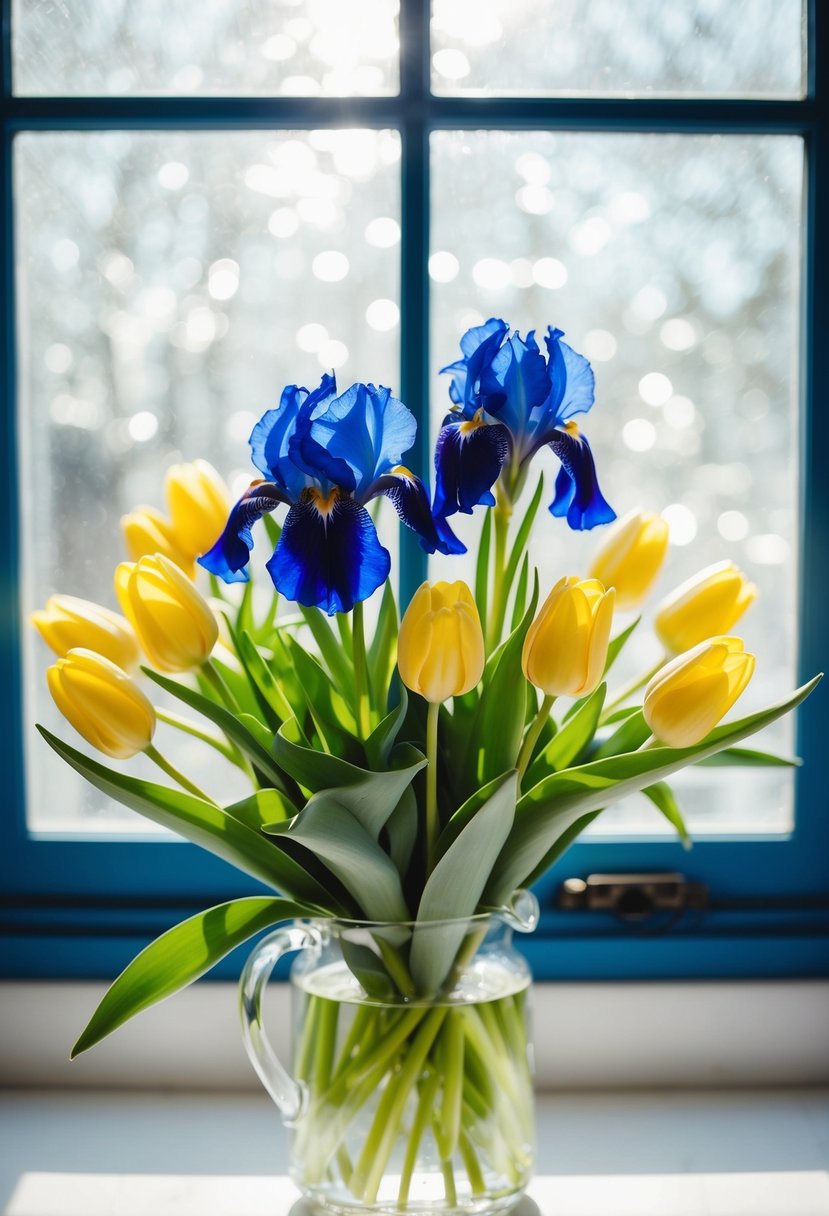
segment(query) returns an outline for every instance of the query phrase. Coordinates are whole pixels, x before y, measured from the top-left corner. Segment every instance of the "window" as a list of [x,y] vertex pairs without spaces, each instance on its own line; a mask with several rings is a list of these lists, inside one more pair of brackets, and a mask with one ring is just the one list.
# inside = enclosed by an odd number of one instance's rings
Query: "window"
[[[242,475],[249,426],[287,380],[315,378],[323,367],[396,385],[421,422],[415,466],[424,471],[447,395],[435,369],[451,360],[464,327],[498,314],[518,328],[560,324],[596,367],[600,398],[588,423],[606,493],[620,511],[640,502],[667,512],[676,547],[667,579],[677,582],[707,562],[734,554],[761,585],[762,598],[750,627],[766,668],[756,696],[767,702],[822,665],[829,435],[817,402],[829,392],[825,346],[828,237],[818,221],[827,204],[826,29],[814,2],[805,15],[798,0],[571,1],[542,12],[528,0],[402,0],[280,0],[269,6],[191,3],[54,6],[39,0],[13,0],[3,28],[3,412],[9,439],[3,541],[6,808],[0,827],[2,963],[6,975],[107,975],[188,908],[247,890],[246,880],[188,844],[145,836],[142,822],[98,802],[31,738],[32,717],[51,713],[25,614],[54,589],[106,598],[109,571],[118,559],[117,517],[139,500],[158,500],[164,464],[207,454],[229,478]],[[635,804],[615,810],[567,854],[542,889],[543,928],[526,944],[539,977],[806,975],[825,973],[827,815],[820,774],[821,694],[771,740],[805,758],[802,771],[697,769],[681,787],[697,843],[689,855]],[[680,871],[709,889],[708,909],[635,921],[556,907],[563,878],[618,871]],[[547,579],[565,563],[583,564],[592,542],[554,521],[536,557]],[[406,598],[427,573],[424,556],[406,533],[399,538],[400,593]]]

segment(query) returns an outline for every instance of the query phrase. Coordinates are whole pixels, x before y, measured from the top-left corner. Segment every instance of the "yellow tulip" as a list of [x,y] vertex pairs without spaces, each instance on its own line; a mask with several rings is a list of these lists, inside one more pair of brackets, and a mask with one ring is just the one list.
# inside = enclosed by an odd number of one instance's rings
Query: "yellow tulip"
[[758,591],[732,561],[725,561],[706,568],[682,584],[657,607],[654,622],[656,632],[668,652],[676,654],[689,650],[703,640],[728,633],[757,597]]
[[142,557],[137,563],[121,563],[115,571],[115,590],[122,608],[152,666],[163,672],[180,672],[199,666],[209,658],[218,637],[218,623],[207,602],[174,562],[160,554]]
[[165,481],[165,491],[175,539],[182,550],[190,557],[198,556],[208,551],[224,529],[232,505],[228,488],[218,472],[206,461],[199,459],[193,462],[174,465],[167,470]]
[[47,670],[48,687],[59,710],[80,735],[97,749],[114,758],[125,759],[145,750],[151,745],[156,723],[154,707],[132,678],[109,659],[84,648],[74,648]]
[[692,746],[704,739],[733,705],[747,685],[755,669],[755,656],[744,651],[744,643],[739,637],[712,637],[673,659],[652,678],[646,688],[643,709],[645,720],[656,738],[671,747],[683,748]]
[[459,696],[473,689],[481,679],[485,660],[484,642],[479,615],[469,587],[461,580],[453,583],[439,582],[432,585],[425,581],[415,594],[403,617],[398,640],[398,662],[401,678],[406,685],[432,703],[440,703],[453,696]]
[[580,697],[590,694],[598,685],[604,672],[615,598],[614,589],[606,590],[597,579],[580,580],[573,576],[561,578],[553,588],[529,629],[523,645],[522,666],[527,679],[550,697],[566,696]]
[[93,602],[67,595],[53,595],[48,599],[44,609],[32,613],[31,620],[43,639],[60,658],[72,649],[81,648],[98,653],[126,671],[138,666],[140,655],[135,635],[127,620],[121,615]]
[[192,554],[186,553],[176,538],[172,523],[153,507],[140,507],[121,518],[120,524],[130,559],[135,562],[147,555],[159,553],[171,560],[191,578],[196,574]]
[[624,610],[637,608],[645,598],[660,570],[667,552],[669,532],[668,524],[660,516],[633,510],[613,524],[604,534],[604,541],[596,553],[589,570],[590,577],[616,590],[616,607]]

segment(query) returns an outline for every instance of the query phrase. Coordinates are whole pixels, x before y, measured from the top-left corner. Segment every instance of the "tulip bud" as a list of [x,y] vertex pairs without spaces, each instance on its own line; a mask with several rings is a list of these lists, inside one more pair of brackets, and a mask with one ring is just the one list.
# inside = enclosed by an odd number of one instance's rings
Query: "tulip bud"
[[223,531],[232,505],[229,491],[221,476],[208,462],[200,459],[193,462],[173,465],[167,471],[165,479],[165,491],[176,542],[187,555],[193,557],[206,553]]
[[601,680],[606,661],[615,597],[614,589],[606,590],[597,579],[580,580],[573,576],[560,579],[553,588],[527,633],[522,651],[522,667],[527,679],[549,696],[581,697],[592,693]]
[[732,706],[748,684],[755,669],[755,656],[745,652],[743,641],[737,637],[712,637],[675,658],[656,673],[646,688],[643,709],[644,718],[655,737],[670,747],[682,748],[692,746],[703,740]]
[[171,560],[191,578],[195,577],[195,568],[192,556],[187,554],[177,540],[172,524],[159,511],[152,507],[140,507],[122,517],[120,523],[127,550],[131,560],[136,562],[145,556],[159,553]]
[[742,616],[758,595],[757,589],[732,561],[725,561],[706,568],[682,584],[657,607],[654,622],[656,632],[668,652],[676,654],[690,649],[705,639],[726,634]]
[[401,678],[406,685],[434,704],[470,691],[481,679],[485,661],[484,641],[478,611],[469,588],[462,580],[453,583],[439,582],[432,585],[425,581],[415,594],[403,617],[398,640],[398,662]]
[[52,595],[47,601],[45,608],[32,613],[31,620],[43,639],[59,657],[65,656],[70,649],[82,648],[100,654],[126,671],[138,666],[140,657],[136,638],[127,620],[121,615],[93,602],[67,595]]
[[616,607],[624,610],[637,608],[646,596],[662,565],[667,552],[669,532],[668,524],[660,516],[633,510],[610,526],[604,534],[604,540],[595,555],[589,570],[590,577],[616,590]]
[[59,710],[79,734],[97,749],[114,758],[126,759],[150,747],[157,720],[152,704],[130,676],[110,660],[87,649],[76,648],[48,669],[47,677],[49,689]]
[[137,563],[121,563],[115,571],[115,590],[122,608],[152,666],[164,672],[181,672],[201,665],[209,658],[218,637],[218,624],[207,602],[174,562],[160,554],[142,557]]

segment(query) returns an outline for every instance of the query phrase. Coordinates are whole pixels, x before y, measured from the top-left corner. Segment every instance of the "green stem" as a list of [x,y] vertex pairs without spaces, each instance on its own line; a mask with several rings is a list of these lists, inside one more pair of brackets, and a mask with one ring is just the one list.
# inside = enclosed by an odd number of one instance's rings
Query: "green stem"
[[150,744],[144,749],[144,753],[160,768],[183,788],[190,793],[214,806],[218,805],[212,798],[177,769],[162,755],[154,745]]
[[419,1101],[407,1144],[406,1152],[402,1169],[398,1198],[398,1208],[406,1209],[412,1177],[417,1159],[418,1150],[427,1126],[432,1116],[434,1102],[440,1082],[440,1075],[436,1070],[426,1078],[420,1087]]
[[229,744],[217,736],[202,728],[196,723],[171,711],[155,706],[157,719],[209,745],[231,762],[238,765],[238,755]]
[[440,1123],[444,1146],[444,1155],[446,1159],[451,1159],[457,1147],[460,1132],[464,1066],[464,1032],[462,1020],[458,1012],[450,1009],[442,1036],[443,1073],[443,1099],[440,1114]]
[[630,682],[609,702],[605,704],[600,720],[600,725],[604,725],[610,715],[633,695],[637,691],[651,680],[656,673],[662,668],[667,661],[667,656],[663,655],[657,663],[643,674]]
[[519,786],[522,780],[531,760],[534,749],[540,734],[549,716],[555,697],[545,694],[538,712],[528,730],[521,748],[516,766],[518,770],[519,780]]
[[378,947],[389,975],[393,980],[402,996],[410,999],[416,995],[416,989],[406,967],[394,947],[381,937],[375,937],[375,941]]
[[426,866],[427,878],[432,872],[435,865],[439,823],[438,817],[437,796],[438,725],[440,708],[440,702],[429,702],[427,717],[426,744],[427,767],[426,782]]
[[355,688],[357,700],[357,718],[360,734],[363,740],[367,739],[371,731],[369,687],[364,626],[363,602],[359,601],[354,604],[352,614],[352,650],[354,669]]
[[215,693],[219,701],[234,715],[239,713],[239,707],[231,691],[214,662],[209,659],[201,666],[201,672]]
[[494,533],[494,550],[493,591],[490,615],[488,623],[488,649],[489,653],[495,650],[500,641],[510,588],[506,584],[505,576],[507,567],[506,551],[509,526],[512,512],[512,506],[503,495],[499,484],[497,491],[497,503],[493,509]]
[[486,1191],[486,1185],[478,1158],[471,1141],[465,1131],[461,1130],[459,1140],[460,1153],[469,1179],[473,1195],[483,1195]]

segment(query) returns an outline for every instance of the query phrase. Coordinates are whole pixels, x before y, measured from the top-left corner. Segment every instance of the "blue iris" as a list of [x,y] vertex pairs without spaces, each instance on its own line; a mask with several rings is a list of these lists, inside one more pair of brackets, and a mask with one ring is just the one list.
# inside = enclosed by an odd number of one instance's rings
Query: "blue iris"
[[471,512],[476,505],[494,506],[493,486],[500,476],[507,498],[516,498],[533,455],[547,444],[561,461],[551,513],[566,517],[570,527],[581,531],[612,520],[616,515],[601,493],[590,447],[573,419],[575,415],[588,412],[594,403],[594,377],[589,362],[561,340],[564,333],[549,326],[545,342],[548,357],[543,356],[531,331],[524,340],[517,332],[510,334],[506,322],[494,318],[468,331],[461,340],[462,359],[442,370],[452,375],[449,393],[454,407],[445,420],[436,444],[435,514],[447,517],[457,512]]
[[253,482],[232,509],[223,534],[198,563],[227,582],[247,581],[254,522],[284,502],[289,508],[276,549],[266,565],[278,591],[289,599],[333,613],[350,611],[354,604],[367,598],[388,578],[391,557],[380,542],[365,503],[382,494],[391,500],[403,522],[416,531],[426,552],[456,553],[465,551],[444,519],[434,519],[424,483],[401,464],[402,457],[415,441],[416,423],[412,413],[386,388],[357,383],[338,396],[334,376],[325,375],[314,392],[294,385],[284,389],[278,408],[266,412],[250,436],[252,462],[265,479]]

